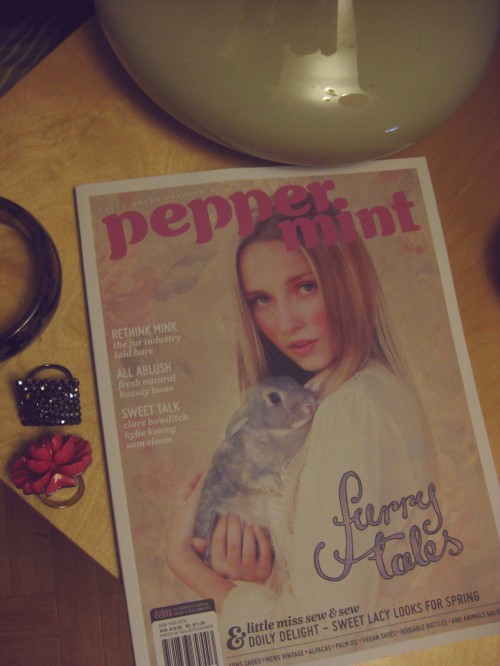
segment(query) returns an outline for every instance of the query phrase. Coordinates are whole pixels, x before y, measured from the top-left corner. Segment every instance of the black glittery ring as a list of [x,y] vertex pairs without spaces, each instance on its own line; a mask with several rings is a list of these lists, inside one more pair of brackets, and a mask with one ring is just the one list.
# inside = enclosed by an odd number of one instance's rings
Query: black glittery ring
[[6,359],[20,352],[33,341],[36,336],[42,332],[52,317],[60,299],[62,275],[60,260],[55,246],[49,235],[35,218],[27,211],[17,204],[7,199],[0,197],[0,223],[10,227],[22,234],[32,246],[37,264],[37,285],[35,294],[31,304],[20,320],[6,330],[0,332],[0,360]]
[[[17,379],[15,387],[18,399],[19,415],[23,426],[54,425],[73,425],[81,423],[81,414],[79,380],[72,376],[71,372],[63,366],[56,364],[46,364],[33,369],[25,379]],[[62,379],[53,377],[36,379],[36,375],[46,370],[54,370],[65,375]]]

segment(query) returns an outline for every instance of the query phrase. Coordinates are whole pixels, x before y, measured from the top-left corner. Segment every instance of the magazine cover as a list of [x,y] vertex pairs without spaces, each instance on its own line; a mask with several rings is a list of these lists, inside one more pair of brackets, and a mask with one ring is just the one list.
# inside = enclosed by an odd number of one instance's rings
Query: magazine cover
[[262,168],[205,172],[78,186],[76,194],[101,414],[122,568],[137,663],[176,666],[248,666],[274,662],[345,664],[495,632],[500,618],[498,485],[465,346],[444,242],[425,159],[380,161],[338,169]]

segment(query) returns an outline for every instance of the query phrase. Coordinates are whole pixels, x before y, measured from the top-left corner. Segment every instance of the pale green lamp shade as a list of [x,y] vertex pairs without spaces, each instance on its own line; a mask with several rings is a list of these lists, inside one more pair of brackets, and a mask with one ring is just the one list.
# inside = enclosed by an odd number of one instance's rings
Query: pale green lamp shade
[[161,108],[197,132],[225,146],[275,162],[305,165],[326,165],[373,159],[394,153],[432,131],[457,110],[478,83],[490,57],[497,36],[499,4],[494,0],[95,0],[98,18],[117,56],[136,82]]

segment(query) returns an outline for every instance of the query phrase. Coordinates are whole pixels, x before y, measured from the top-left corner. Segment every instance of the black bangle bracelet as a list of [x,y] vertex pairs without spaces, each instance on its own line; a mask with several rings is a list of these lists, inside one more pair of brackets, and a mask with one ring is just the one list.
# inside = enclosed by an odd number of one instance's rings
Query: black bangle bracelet
[[0,197],[0,223],[8,226],[22,234],[32,246],[36,258],[37,278],[36,292],[30,306],[20,320],[6,330],[0,332],[0,360],[6,359],[20,352],[33,341],[36,336],[42,332],[52,317],[60,299],[62,275],[60,260],[55,246],[49,235],[35,218],[27,211],[17,204],[4,198]]

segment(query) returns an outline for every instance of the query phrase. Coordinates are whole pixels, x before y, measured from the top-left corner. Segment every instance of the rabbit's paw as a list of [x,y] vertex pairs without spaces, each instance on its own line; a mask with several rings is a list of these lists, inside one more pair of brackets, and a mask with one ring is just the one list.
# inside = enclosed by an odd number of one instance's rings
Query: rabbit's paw
[[280,493],[283,489],[283,485],[280,475],[271,473],[263,475],[260,480],[259,484],[263,492],[270,495],[276,495]]

